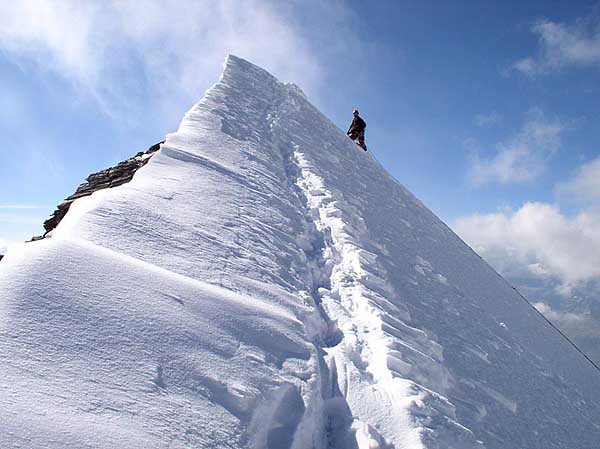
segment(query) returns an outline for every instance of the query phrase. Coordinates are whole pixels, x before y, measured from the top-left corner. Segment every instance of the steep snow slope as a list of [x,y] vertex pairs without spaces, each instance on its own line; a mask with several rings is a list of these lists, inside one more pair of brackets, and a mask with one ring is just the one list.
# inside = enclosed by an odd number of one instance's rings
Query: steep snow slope
[[76,200],[50,239],[11,249],[0,265],[0,447],[251,448],[544,449],[590,449],[600,447],[600,374],[506,283],[413,196],[389,176],[370,155],[358,149],[307,101],[297,86],[282,84],[263,70],[239,58],[229,57],[222,78],[185,116],[178,131],[168,136],[160,151],[127,184]]

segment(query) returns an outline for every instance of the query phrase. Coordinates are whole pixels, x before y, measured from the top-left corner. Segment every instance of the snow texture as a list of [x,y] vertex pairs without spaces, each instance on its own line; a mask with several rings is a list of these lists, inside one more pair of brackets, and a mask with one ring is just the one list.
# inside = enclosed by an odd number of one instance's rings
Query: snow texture
[[230,55],[220,81],[185,116],[177,132],[169,135],[158,153],[127,184],[78,199],[49,239],[10,248],[0,267],[0,448],[163,448],[350,449],[591,449],[600,447],[600,377],[597,371],[498,275],[436,217],[307,101],[298,86],[281,83],[264,70]]

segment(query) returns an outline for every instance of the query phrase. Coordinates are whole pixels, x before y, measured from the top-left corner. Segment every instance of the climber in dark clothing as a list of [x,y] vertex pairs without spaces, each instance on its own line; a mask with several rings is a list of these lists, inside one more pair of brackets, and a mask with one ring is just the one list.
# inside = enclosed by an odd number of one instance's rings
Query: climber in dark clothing
[[353,113],[354,118],[346,134],[354,141],[358,138],[358,144],[363,150],[367,151],[367,147],[365,143],[365,133],[366,123],[359,115],[359,111],[354,108]]

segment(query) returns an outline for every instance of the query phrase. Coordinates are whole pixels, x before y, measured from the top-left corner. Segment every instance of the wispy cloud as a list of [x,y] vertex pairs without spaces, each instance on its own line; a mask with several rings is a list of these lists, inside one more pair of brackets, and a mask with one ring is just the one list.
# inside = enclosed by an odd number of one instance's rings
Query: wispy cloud
[[574,197],[576,200],[600,206],[600,157],[587,162],[580,166],[576,174],[571,180],[558,184],[556,190],[559,195],[568,195]]
[[540,109],[534,108],[528,112],[522,129],[515,135],[495,145],[495,154],[487,157],[482,156],[477,144],[472,139],[469,144],[471,150],[470,171],[470,176],[475,185],[480,185],[490,182],[508,183],[529,181],[536,178],[544,172],[548,161],[559,149],[561,145],[561,136],[564,130],[567,129],[566,125],[557,119],[551,120],[546,117]]
[[502,115],[495,111],[485,114],[479,114],[475,116],[474,121],[475,124],[480,127],[490,127],[495,126],[501,124],[503,119]]
[[[311,34],[328,33],[327,28],[319,26],[327,22],[336,30],[350,25],[342,20],[347,17],[343,4],[321,7],[315,3],[303,11],[301,24],[295,2],[286,5],[276,2],[251,0],[243,2],[228,0],[213,2],[183,2],[172,0],[123,1],[23,0],[15,3],[0,3],[0,16],[4,19],[0,31],[0,47],[12,60],[26,68],[49,70],[69,81],[82,92],[96,99],[108,113],[115,114],[115,109],[132,107],[122,99],[145,101],[149,98],[168,110],[182,103],[189,105],[190,99],[199,97],[208,80],[214,80],[227,53],[233,53],[259,64],[283,79],[296,81],[310,94],[317,90],[325,68],[316,55]],[[347,51],[338,38],[331,46],[341,52]]]
[[600,27],[598,21],[595,17],[588,17],[571,24],[559,23],[546,20],[537,21],[530,30],[539,37],[539,49],[537,55],[521,59],[512,64],[509,71],[517,71],[529,77],[536,77],[568,67],[600,67]]

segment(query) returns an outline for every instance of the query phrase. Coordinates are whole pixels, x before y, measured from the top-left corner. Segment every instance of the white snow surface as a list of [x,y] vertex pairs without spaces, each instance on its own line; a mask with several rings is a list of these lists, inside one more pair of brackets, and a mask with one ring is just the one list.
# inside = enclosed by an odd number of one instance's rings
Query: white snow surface
[[185,116],[178,131],[168,136],[160,151],[126,184],[77,200],[51,238],[10,248],[0,267],[0,448],[185,448],[354,449],[591,449],[600,447],[600,377],[598,371],[462,241],[366,153],[358,148],[308,101],[297,85],[283,84],[257,66],[230,55],[221,78]]

